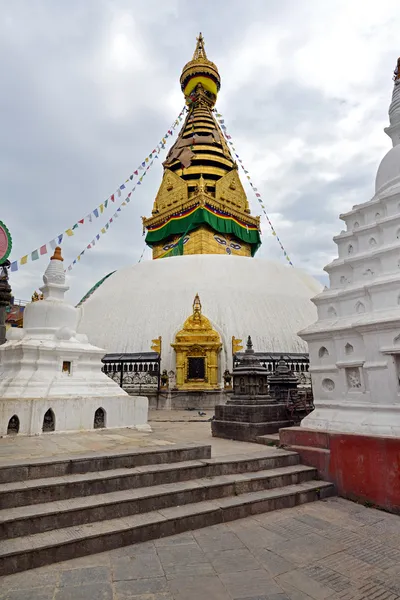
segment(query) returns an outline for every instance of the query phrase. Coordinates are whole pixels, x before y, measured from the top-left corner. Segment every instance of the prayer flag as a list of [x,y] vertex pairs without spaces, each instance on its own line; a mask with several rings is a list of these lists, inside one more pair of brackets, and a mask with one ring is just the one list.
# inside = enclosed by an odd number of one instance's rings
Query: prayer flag
[[78,223],[83,224],[84,224],[84,219],[82,219],[78,221]]
[[40,255],[48,254],[47,253],[47,249],[46,245],[42,245],[40,248]]
[[57,247],[57,243],[55,239],[54,239],[49,242],[50,246],[53,250]]
[[74,235],[72,230],[71,229],[67,229],[65,233],[70,237]]
[[58,244],[61,244],[63,240],[63,234],[60,234],[58,237]]
[[99,208],[100,208],[100,213],[103,213],[104,209],[104,207],[102,203]]
[[39,254],[37,249],[32,252],[31,257],[32,261],[35,260],[37,260],[39,258]]
[[27,263],[28,259],[28,255],[23,256],[20,260],[20,264],[22,265]]
[[105,228],[102,228],[101,231],[104,235],[106,232]]
[[99,213],[97,208],[95,209],[94,209],[93,213],[97,219],[99,217]]
[[18,270],[18,263],[17,261],[13,261],[10,266],[11,272],[14,272]]
[[75,229],[78,228],[78,224],[76,223],[72,228],[73,231]]
[[120,186],[120,190],[125,189],[125,184],[123,184]]
[[113,203],[115,200],[115,196],[113,193],[110,198]]

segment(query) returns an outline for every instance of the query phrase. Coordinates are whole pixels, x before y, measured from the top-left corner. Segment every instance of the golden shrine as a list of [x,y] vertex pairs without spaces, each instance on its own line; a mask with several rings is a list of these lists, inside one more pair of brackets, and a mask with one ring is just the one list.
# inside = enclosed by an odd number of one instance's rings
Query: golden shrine
[[177,333],[175,340],[171,345],[176,351],[176,388],[184,390],[214,390],[219,387],[218,364],[218,356],[222,346],[220,335],[213,328],[209,320],[203,315],[199,295],[196,294],[193,304],[193,312],[185,322],[182,330]]
[[251,216],[248,200],[238,174],[238,166],[231,154],[227,143],[213,114],[213,110],[220,87],[220,77],[216,65],[207,58],[204,46],[204,40],[200,32],[192,59],[184,66],[180,80],[187,107],[187,115],[177,140],[170,150],[163,164],[164,170],[162,182],[154,202],[151,218],[143,218],[143,226],[147,230],[146,243],[153,249],[153,259],[181,254],[229,254],[243,256],[253,256],[260,245],[260,218]]

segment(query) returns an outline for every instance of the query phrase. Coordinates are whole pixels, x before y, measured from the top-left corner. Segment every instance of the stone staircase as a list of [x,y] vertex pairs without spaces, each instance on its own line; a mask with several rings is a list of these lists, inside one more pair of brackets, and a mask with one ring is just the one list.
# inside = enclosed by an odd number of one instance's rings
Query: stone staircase
[[78,557],[104,551],[277,509],[289,507],[333,495],[333,485],[315,480],[316,469],[299,464],[299,454],[278,449],[270,449],[245,455],[211,458],[211,446],[189,444],[138,450],[131,452],[114,451],[105,454],[65,459],[44,459],[0,467],[0,576]]

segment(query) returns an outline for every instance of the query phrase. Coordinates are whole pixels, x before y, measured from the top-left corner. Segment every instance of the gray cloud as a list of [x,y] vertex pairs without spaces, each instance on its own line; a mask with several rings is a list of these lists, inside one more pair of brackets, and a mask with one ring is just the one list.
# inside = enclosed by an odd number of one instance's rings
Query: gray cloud
[[[0,218],[8,224],[14,238],[13,260],[22,257],[67,228],[109,196],[155,146],[184,105],[178,82],[182,65],[191,58],[197,33],[202,29],[209,57],[217,63],[223,79],[219,103],[238,151],[264,197],[270,216],[294,263],[324,280],[323,266],[335,257],[336,248],[331,238],[341,230],[338,213],[372,197],[376,167],[389,145],[383,134],[391,91],[390,74],[398,53],[396,46],[398,23],[395,0],[378,3],[336,1],[334,8],[316,0],[301,4],[294,0],[221,3],[207,0],[200,3],[118,0],[15,0],[11,3],[0,0],[0,68],[2,73],[0,171],[2,193]],[[140,216],[149,214],[162,176],[161,164],[155,164],[131,201],[93,250],[88,251],[70,275],[71,299],[77,301],[104,274],[137,261],[144,248]],[[15,296],[27,299],[39,285],[48,260],[42,259],[11,274]],[[113,212],[109,211],[102,218],[80,229],[62,245],[66,264],[70,263],[89,243]],[[281,250],[269,231],[263,216],[263,244],[258,256],[282,260]],[[259,214],[259,206],[248,190],[253,212]]]

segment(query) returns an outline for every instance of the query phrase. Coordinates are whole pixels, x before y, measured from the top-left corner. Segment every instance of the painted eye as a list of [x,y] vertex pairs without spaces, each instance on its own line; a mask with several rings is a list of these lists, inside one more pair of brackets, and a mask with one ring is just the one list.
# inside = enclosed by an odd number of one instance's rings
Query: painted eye
[[174,247],[174,244],[169,244],[163,247],[164,252],[165,251],[166,251]]
[[242,247],[238,244],[231,242],[230,247],[234,249],[235,250],[240,250],[241,248]]
[[222,245],[227,245],[226,240],[224,240],[224,239],[217,236],[214,236],[214,238],[218,243]]
[[188,236],[186,236],[183,241],[183,244],[185,244],[189,241],[190,237]]

